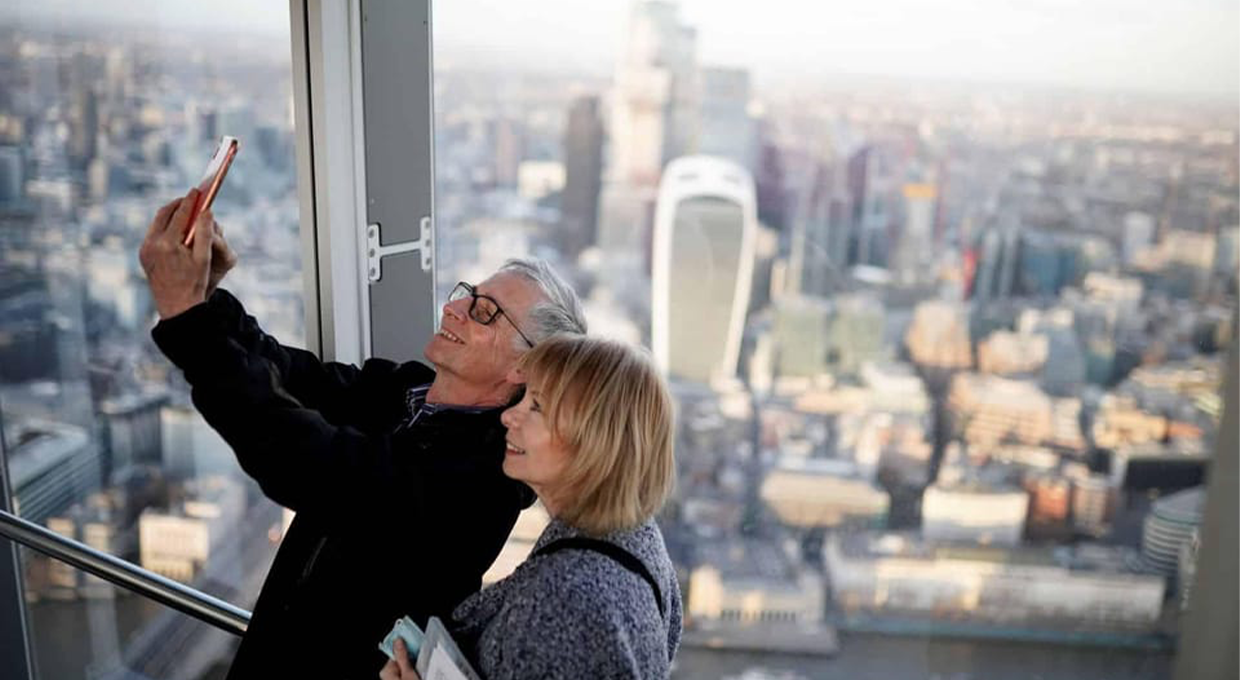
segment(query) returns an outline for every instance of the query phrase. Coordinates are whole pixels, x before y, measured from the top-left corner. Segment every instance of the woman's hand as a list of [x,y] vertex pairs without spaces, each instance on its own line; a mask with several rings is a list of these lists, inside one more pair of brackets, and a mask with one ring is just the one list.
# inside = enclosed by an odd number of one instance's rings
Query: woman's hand
[[421,680],[419,676],[410,662],[408,652],[403,640],[397,638],[393,644],[395,659],[388,662],[381,670],[379,676],[381,680]]

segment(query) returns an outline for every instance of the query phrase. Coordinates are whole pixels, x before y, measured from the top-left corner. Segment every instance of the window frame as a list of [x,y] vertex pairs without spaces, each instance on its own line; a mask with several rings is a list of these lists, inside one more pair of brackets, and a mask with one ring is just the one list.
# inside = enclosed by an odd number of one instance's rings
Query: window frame
[[1240,567],[1238,539],[1240,535],[1240,358],[1240,341],[1233,340],[1228,355],[1223,397],[1224,409],[1206,482],[1205,508],[1200,529],[1201,545],[1197,560],[1198,568],[1180,631],[1174,663],[1173,677],[1177,680],[1196,680],[1202,678],[1235,678],[1240,671],[1236,643],[1239,627],[1237,571]]

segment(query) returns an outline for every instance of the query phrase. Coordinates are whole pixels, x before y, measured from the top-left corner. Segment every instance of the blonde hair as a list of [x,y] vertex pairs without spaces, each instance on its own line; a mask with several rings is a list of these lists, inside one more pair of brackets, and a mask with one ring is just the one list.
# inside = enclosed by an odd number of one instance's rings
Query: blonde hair
[[542,342],[523,356],[520,363],[529,388],[540,391],[540,404],[552,433],[573,454],[558,492],[560,503],[559,519],[587,533],[597,535],[636,527],[659,511],[674,488],[674,407],[668,390],[646,353],[618,342],[594,337],[560,335]]

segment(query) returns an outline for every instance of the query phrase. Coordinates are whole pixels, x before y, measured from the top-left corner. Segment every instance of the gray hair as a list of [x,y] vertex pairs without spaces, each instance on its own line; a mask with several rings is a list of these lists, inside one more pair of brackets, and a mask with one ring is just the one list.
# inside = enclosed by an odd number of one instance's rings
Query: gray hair
[[[543,260],[535,259],[514,258],[506,261],[496,273],[511,273],[522,277],[536,284],[546,299],[534,305],[528,312],[524,330],[536,344],[556,334],[586,334],[587,324],[580,300],[571,286]],[[524,351],[524,342],[515,337],[515,343]]]

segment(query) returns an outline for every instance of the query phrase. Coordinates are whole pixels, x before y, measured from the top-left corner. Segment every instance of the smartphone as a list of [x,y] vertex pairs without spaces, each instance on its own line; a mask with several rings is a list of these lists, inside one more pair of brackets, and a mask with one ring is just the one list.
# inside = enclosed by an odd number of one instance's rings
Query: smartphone
[[228,170],[239,148],[239,142],[235,137],[224,136],[215,150],[198,185],[199,195],[197,202],[190,214],[190,218],[183,244],[188,246],[192,243],[195,229],[195,223],[197,218],[201,213],[210,208]]

